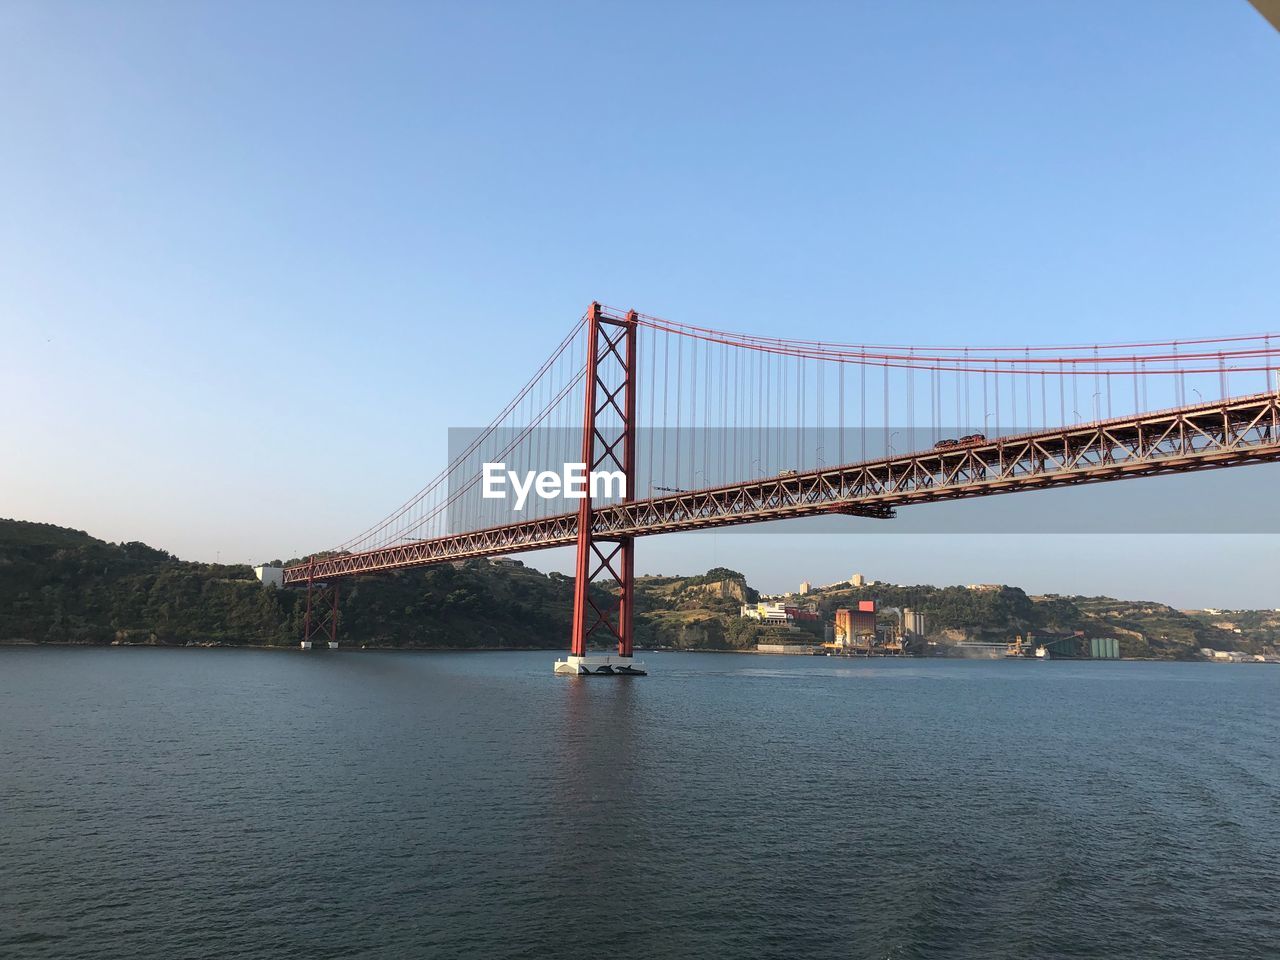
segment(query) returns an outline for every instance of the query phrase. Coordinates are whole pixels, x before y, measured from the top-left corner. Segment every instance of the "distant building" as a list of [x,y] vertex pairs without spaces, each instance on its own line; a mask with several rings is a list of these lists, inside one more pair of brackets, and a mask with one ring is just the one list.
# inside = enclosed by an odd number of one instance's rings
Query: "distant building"
[[1120,659],[1119,640],[1113,637],[1095,637],[1089,639],[1088,656],[1093,659]]
[[999,592],[1002,588],[1002,584],[969,584],[965,587],[969,590],[980,592]]
[[875,636],[877,623],[876,604],[874,600],[858,601],[857,609],[843,608],[835,610],[834,640],[836,644],[842,646],[854,643],[860,639]]
[[908,608],[902,608],[902,632],[907,635],[922,636],[927,633],[926,619],[924,613]]
[[269,564],[263,564],[253,567],[255,575],[264,586],[270,586],[279,588],[283,586],[283,567]]
[[807,595],[811,589],[811,583],[806,580],[801,583],[799,587],[799,596]]
[[1209,659],[1221,662],[1241,662],[1247,659],[1251,659],[1250,655],[1236,651],[1227,651],[1208,648],[1200,648],[1201,655]]
[[821,647],[814,644],[792,644],[770,643],[758,643],[756,648],[758,653],[772,654],[812,655],[821,652]]
[[743,604],[740,608],[740,617],[753,619],[767,623],[784,624],[802,621],[819,621],[819,613],[810,605],[801,606],[774,601],[776,602],[761,602],[754,604]]
[[782,602],[762,602],[755,604],[743,604],[740,609],[740,617],[754,619],[764,622],[785,623],[787,619],[786,612],[786,605]]
[[849,585],[853,587],[862,587],[866,585],[866,578],[861,573],[855,573],[848,580]]

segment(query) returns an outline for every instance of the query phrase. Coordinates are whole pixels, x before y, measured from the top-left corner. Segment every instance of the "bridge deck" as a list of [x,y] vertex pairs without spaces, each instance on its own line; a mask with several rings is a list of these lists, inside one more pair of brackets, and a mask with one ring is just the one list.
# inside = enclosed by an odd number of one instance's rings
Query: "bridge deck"
[[[1005,437],[970,446],[922,451],[781,477],[763,479],[599,507],[593,512],[593,530],[601,537],[641,536],[831,513],[888,518],[898,506],[1146,476],[1211,469],[1280,460],[1280,394],[1267,393],[1146,414]],[[576,544],[578,516],[575,512],[355,553],[329,555],[285,569],[285,584],[332,579],[474,557],[491,556]]]

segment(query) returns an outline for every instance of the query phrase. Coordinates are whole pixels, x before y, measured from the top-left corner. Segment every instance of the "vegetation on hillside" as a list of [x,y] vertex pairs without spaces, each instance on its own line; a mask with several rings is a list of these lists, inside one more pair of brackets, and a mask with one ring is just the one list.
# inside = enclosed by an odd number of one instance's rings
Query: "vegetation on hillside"
[[[137,542],[110,544],[82,532],[45,524],[0,519],[0,641],[185,644],[292,645],[302,636],[306,592],[262,587],[248,566],[183,562],[164,551]],[[563,648],[570,631],[573,581],[559,573],[545,574],[516,562],[472,560],[343,581],[340,634],[344,644],[388,647]],[[932,638],[1006,641],[1016,634],[1072,633],[1117,637],[1124,656],[1190,657],[1202,646],[1258,652],[1280,641],[1280,614],[1270,610],[1219,614],[1185,613],[1161,604],[1078,597],[1031,597],[1015,587],[973,591],[962,587],[876,585],[858,588],[840,586],[809,594],[828,623],[837,608],[874,598],[882,609],[910,607],[926,614]],[[821,639],[822,623],[779,627],[740,617],[740,606],[760,599],[739,571],[718,567],[698,576],[641,576],[636,583],[636,646],[735,650],[753,649],[757,643]],[[592,586],[603,594],[609,584]]]
[[[140,543],[109,544],[82,532],[41,524],[0,519],[0,640],[87,643],[219,643],[253,645],[294,644],[302,636],[305,592],[263,588],[248,566],[189,563]],[[341,610],[341,638],[345,643],[389,646],[510,647],[560,646],[568,633],[573,581],[558,574],[546,575],[520,565],[496,567],[483,560],[344,582]]]

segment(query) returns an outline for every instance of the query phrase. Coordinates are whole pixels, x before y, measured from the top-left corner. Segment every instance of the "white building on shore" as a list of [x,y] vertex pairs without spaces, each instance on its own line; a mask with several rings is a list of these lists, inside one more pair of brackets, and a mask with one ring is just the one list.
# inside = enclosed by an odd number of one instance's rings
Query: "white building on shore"
[[283,567],[270,564],[262,564],[253,567],[254,573],[264,587],[274,587],[279,588],[283,586]]

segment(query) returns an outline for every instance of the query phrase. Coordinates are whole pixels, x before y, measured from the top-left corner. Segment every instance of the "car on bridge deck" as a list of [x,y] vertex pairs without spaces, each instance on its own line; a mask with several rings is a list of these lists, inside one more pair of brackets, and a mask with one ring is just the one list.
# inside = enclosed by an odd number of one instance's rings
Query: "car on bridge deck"
[[934,448],[939,450],[972,445],[986,442],[987,439],[985,435],[980,433],[975,433],[955,439],[949,438],[938,441],[934,444]]

